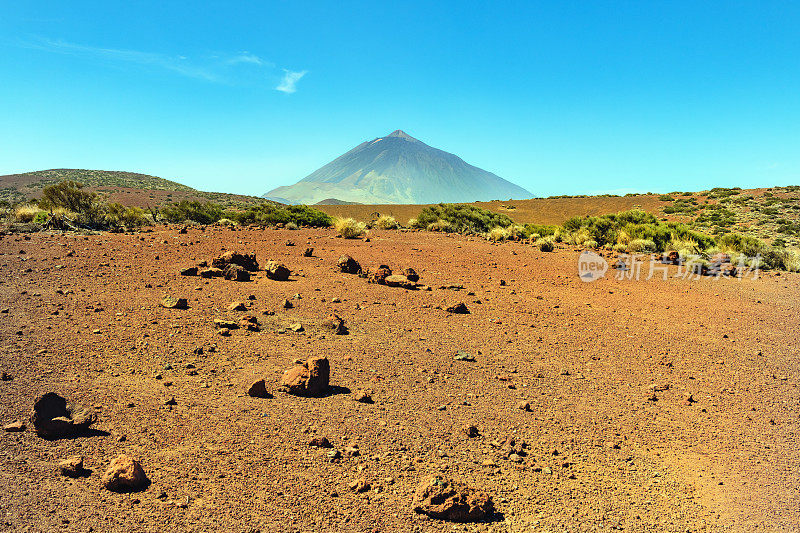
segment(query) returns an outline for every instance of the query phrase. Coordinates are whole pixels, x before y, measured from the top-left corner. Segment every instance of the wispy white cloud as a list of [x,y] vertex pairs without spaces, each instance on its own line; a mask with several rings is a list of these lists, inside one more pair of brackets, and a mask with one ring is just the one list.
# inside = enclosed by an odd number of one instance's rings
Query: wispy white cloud
[[60,40],[49,40],[45,39],[35,43],[28,43],[31,47],[53,52],[74,55],[92,57],[119,62],[130,63],[161,68],[186,76],[211,81],[220,81],[219,77],[210,66],[194,64],[186,56],[171,56],[163,54],[131,50],[96,47],[83,45]]
[[274,64],[270,62],[264,60],[258,56],[245,51],[230,58],[225,62],[230,65],[243,64],[251,64],[261,66],[274,66]]
[[290,94],[296,92],[296,85],[301,78],[308,72],[306,71],[291,71],[283,68],[284,74],[279,84],[275,89],[282,92]]
[[[183,55],[172,55],[134,50],[97,47],[74,43],[61,40],[39,39],[34,41],[23,43],[22,46],[50,52],[84,57],[112,63],[128,64],[169,71],[184,76],[210,82],[235,85],[256,85],[264,83],[279,76],[275,69],[275,64],[247,51],[231,54],[217,54],[194,58]],[[284,69],[284,74],[279,84],[275,89],[287,93],[295,93],[297,81],[305,75],[306,71],[294,72]]]

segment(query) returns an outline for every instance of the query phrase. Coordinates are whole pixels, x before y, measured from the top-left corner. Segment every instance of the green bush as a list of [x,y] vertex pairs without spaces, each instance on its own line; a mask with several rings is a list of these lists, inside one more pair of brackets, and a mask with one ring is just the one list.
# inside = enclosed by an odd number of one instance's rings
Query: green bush
[[281,206],[265,202],[258,205],[252,206],[242,213],[232,214],[231,218],[241,224],[273,225],[280,223],[286,224],[293,223],[298,226],[329,227],[333,223],[331,217],[319,210],[303,205],[293,205]]
[[416,227],[426,229],[432,224],[437,223],[442,228],[448,227],[439,222],[444,221],[449,225],[449,229],[442,229],[438,231],[447,231],[463,233],[486,233],[492,228],[497,226],[505,228],[514,223],[508,216],[470,205],[462,204],[439,204],[434,206],[426,207],[416,218]]
[[57,184],[44,187],[42,194],[42,198],[38,201],[40,207],[44,209],[63,208],[78,214],[93,214],[97,210],[98,198],[98,194],[83,190],[83,185],[71,180],[64,180]]
[[210,202],[202,203],[198,201],[190,201],[184,200],[177,203],[174,203],[164,206],[160,211],[161,216],[170,223],[178,223],[191,221],[203,224],[212,224],[222,217],[224,210],[221,205]]
[[141,227],[149,222],[143,210],[137,207],[127,207],[118,203],[109,203],[106,208],[105,218],[108,224],[113,227],[124,227],[130,229]]

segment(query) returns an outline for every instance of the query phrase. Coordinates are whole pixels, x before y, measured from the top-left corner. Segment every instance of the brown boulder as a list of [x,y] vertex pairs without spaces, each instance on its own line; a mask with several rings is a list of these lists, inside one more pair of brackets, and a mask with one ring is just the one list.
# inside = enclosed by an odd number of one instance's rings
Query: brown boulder
[[286,281],[289,279],[290,271],[284,264],[279,262],[270,260],[268,261],[265,269],[267,277],[270,279],[278,281]]
[[227,265],[237,265],[248,271],[253,272],[258,271],[259,267],[255,254],[246,254],[238,252],[228,251],[216,258],[212,262],[212,267],[218,268],[224,270]]
[[266,385],[265,380],[262,379],[257,381],[248,389],[247,394],[252,397],[263,398],[268,399],[274,397],[266,389]]
[[403,270],[401,274],[405,275],[408,280],[415,283],[419,281],[419,276],[414,269],[409,267]]
[[109,490],[117,492],[125,492],[141,490],[146,487],[150,483],[139,462],[128,456],[123,454],[112,460],[101,481],[104,487]]
[[487,493],[473,489],[461,483],[443,479],[438,476],[429,476],[419,484],[414,495],[414,512],[425,514],[433,518],[457,522],[473,522],[482,520],[494,514],[494,507],[492,499]]
[[252,315],[245,315],[239,320],[238,325],[241,328],[248,331],[252,331],[256,332],[260,331],[259,323],[256,317]]
[[330,365],[327,357],[311,357],[306,362],[296,365],[285,372],[282,379],[282,389],[291,394],[299,396],[318,396],[324,393],[327,389],[329,385],[330,375]]
[[372,283],[377,284],[386,285],[386,279],[392,275],[392,270],[382,264],[376,271],[371,273],[368,277],[368,283]]
[[89,472],[84,469],[83,458],[78,455],[73,455],[58,463],[58,469],[61,475],[74,478],[80,477],[85,475]]
[[348,333],[348,329],[345,325],[344,320],[335,314],[331,314],[322,322],[322,326],[328,329],[333,330],[336,335],[344,335]]
[[223,277],[223,270],[219,268],[211,267],[213,268],[208,268],[200,271],[200,276],[203,278]]
[[233,281],[242,282],[250,281],[250,272],[243,267],[239,265],[235,264],[229,264],[224,268],[223,273],[223,277],[227,280]]
[[362,270],[360,265],[355,259],[348,255],[342,255],[337,262],[337,266],[341,272],[351,274],[358,274]]
[[304,249],[303,256],[306,257],[311,257],[313,256],[314,248],[309,248],[311,247]]
[[87,409],[68,404],[64,398],[53,392],[49,392],[38,397],[35,402],[30,420],[39,436],[49,439],[57,439],[79,434],[83,432],[96,421],[96,415]]
[[177,298],[167,295],[162,298],[160,305],[165,308],[174,309],[187,309],[188,305],[187,299],[183,298]]
[[470,312],[465,304],[462,302],[446,308],[447,312],[455,314],[469,314]]
[[198,267],[195,266],[191,267],[184,268],[180,270],[180,274],[184,276],[197,276],[199,271]]
[[238,302],[232,302],[232,303],[228,305],[228,311],[247,311],[247,306],[242,302],[236,301]]

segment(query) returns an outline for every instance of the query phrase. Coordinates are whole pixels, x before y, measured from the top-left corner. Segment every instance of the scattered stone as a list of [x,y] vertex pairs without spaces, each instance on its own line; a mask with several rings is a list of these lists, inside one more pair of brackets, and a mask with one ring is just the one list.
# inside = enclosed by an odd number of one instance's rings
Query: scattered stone
[[284,299],[282,306],[285,309],[290,309],[294,307],[293,303],[287,299]]
[[232,302],[232,303],[228,305],[228,311],[247,311],[248,309],[246,305],[242,302]]
[[320,448],[332,448],[333,446],[327,437],[315,437],[309,442],[309,446]]
[[177,402],[175,398],[173,397],[170,398],[163,403],[168,406],[173,406],[177,405]]
[[494,514],[494,505],[491,497],[486,493],[469,487],[462,483],[446,480],[439,476],[432,475],[426,478],[418,485],[414,495],[414,508],[415,512],[428,515],[432,518],[457,522],[473,522],[482,520]]
[[353,397],[354,401],[361,403],[370,404],[374,403],[370,391],[366,390],[361,390],[356,393]]
[[686,392],[683,396],[683,404],[686,405],[691,405],[691,404],[696,402],[697,400],[693,397],[692,393]]
[[386,284],[385,280],[392,275],[392,271],[389,267],[385,265],[381,265],[376,271],[369,274],[367,278],[368,283],[384,285]]
[[236,321],[225,319],[214,319],[213,321],[215,328],[220,329],[226,329],[230,330],[234,329],[238,329],[239,325]]
[[470,312],[465,304],[463,303],[458,303],[454,305],[447,308],[446,309],[447,312],[455,314],[469,314]]
[[323,394],[327,389],[329,385],[330,373],[330,365],[327,357],[311,357],[305,363],[296,365],[285,372],[282,379],[282,389],[291,394],[301,396],[317,396]]
[[66,399],[53,392],[48,392],[38,397],[35,402],[30,420],[39,436],[48,439],[56,439],[81,434],[92,424],[96,421],[96,414],[87,409],[67,403]]
[[356,457],[360,456],[360,451],[358,446],[354,444],[354,446],[345,447],[344,450],[346,454],[350,457]]
[[180,270],[180,274],[184,276],[197,276],[199,272],[199,271],[198,267],[194,266],[190,267],[184,268]]
[[528,412],[531,411],[531,406],[529,402],[525,401],[522,401],[517,404],[517,408],[524,411]]
[[256,332],[260,331],[260,327],[258,321],[256,317],[252,315],[245,315],[240,319],[238,323],[238,327],[247,331],[251,331]]
[[348,329],[345,325],[344,320],[335,314],[331,314],[322,322],[322,326],[328,329],[333,330],[336,335],[345,335],[348,333]]
[[266,266],[266,273],[268,278],[277,281],[288,281],[290,274],[290,270],[282,263],[270,260]]
[[128,456],[123,454],[112,460],[101,481],[104,487],[110,491],[119,492],[127,492],[140,490],[146,487],[150,482],[139,462]]
[[469,425],[465,430],[466,435],[471,438],[474,438],[479,436],[479,431],[477,427],[473,425]]
[[26,424],[20,420],[15,421],[3,426],[3,430],[7,432],[23,432],[26,428]]
[[392,274],[394,275],[387,276],[384,280],[384,284],[391,287],[399,287],[407,289],[416,289],[417,285],[408,279],[406,276],[402,275]]
[[265,380],[261,379],[252,384],[246,393],[250,396],[260,398],[269,399],[273,397],[267,390]]
[[291,325],[288,328],[295,332],[303,332],[304,328],[302,324],[300,323],[295,323]]
[[344,273],[352,274],[356,274],[361,273],[362,269],[359,263],[349,255],[342,255],[337,262],[337,266],[340,271]]
[[304,250],[303,255],[305,257],[311,257],[313,256],[314,248],[309,247]]
[[165,308],[174,309],[188,309],[188,303],[187,299],[183,298],[176,298],[172,296],[167,295],[162,298],[160,305]]
[[10,381],[13,379],[11,375],[4,371],[0,373],[0,381]]
[[213,268],[208,268],[200,271],[200,276],[203,278],[223,277],[223,270],[219,268],[211,267]]
[[83,457],[78,455],[73,455],[59,462],[58,469],[61,475],[73,478],[81,477],[87,474],[88,472],[84,467]]
[[411,269],[410,267],[403,270],[402,273],[408,280],[415,283],[419,281],[419,276],[416,271],[412,268]]
[[515,453],[513,453],[509,455],[508,460],[515,463],[522,463],[524,460],[521,456]]
[[328,459],[332,462],[341,459],[342,456],[340,451],[336,450],[330,450],[327,454]]
[[363,493],[368,491],[371,489],[371,485],[363,479],[359,479],[361,480],[354,481],[349,484],[350,489],[357,493]]
[[227,280],[241,282],[245,282],[250,281],[250,272],[243,267],[237,264],[229,264],[224,268],[223,273],[223,277]]
[[241,267],[250,272],[255,272],[259,270],[259,266],[257,262],[255,254],[247,254],[230,251],[223,254],[212,261],[212,267],[218,268],[223,270],[230,265],[236,265]]
[[459,350],[455,356],[454,355],[454,360],[459,361],[471,362],[475,362],[476,361],[475,357],[468,353],[463,351]]

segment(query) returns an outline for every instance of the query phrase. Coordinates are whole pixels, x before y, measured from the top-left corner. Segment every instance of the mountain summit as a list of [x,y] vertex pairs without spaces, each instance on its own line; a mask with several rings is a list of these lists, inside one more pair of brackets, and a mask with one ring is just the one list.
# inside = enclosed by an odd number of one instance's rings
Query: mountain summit
[[432,147],[397,129],[387,136],[364,142],[311,174],[294,185],[279,187],[265,194],[264,197],[286,203],[313,204],[326,199],[373,204],[400,204],[451,203],[510,198],[521,199],[533,197],[530,192],[494,174],[468,164],[457,156]]

